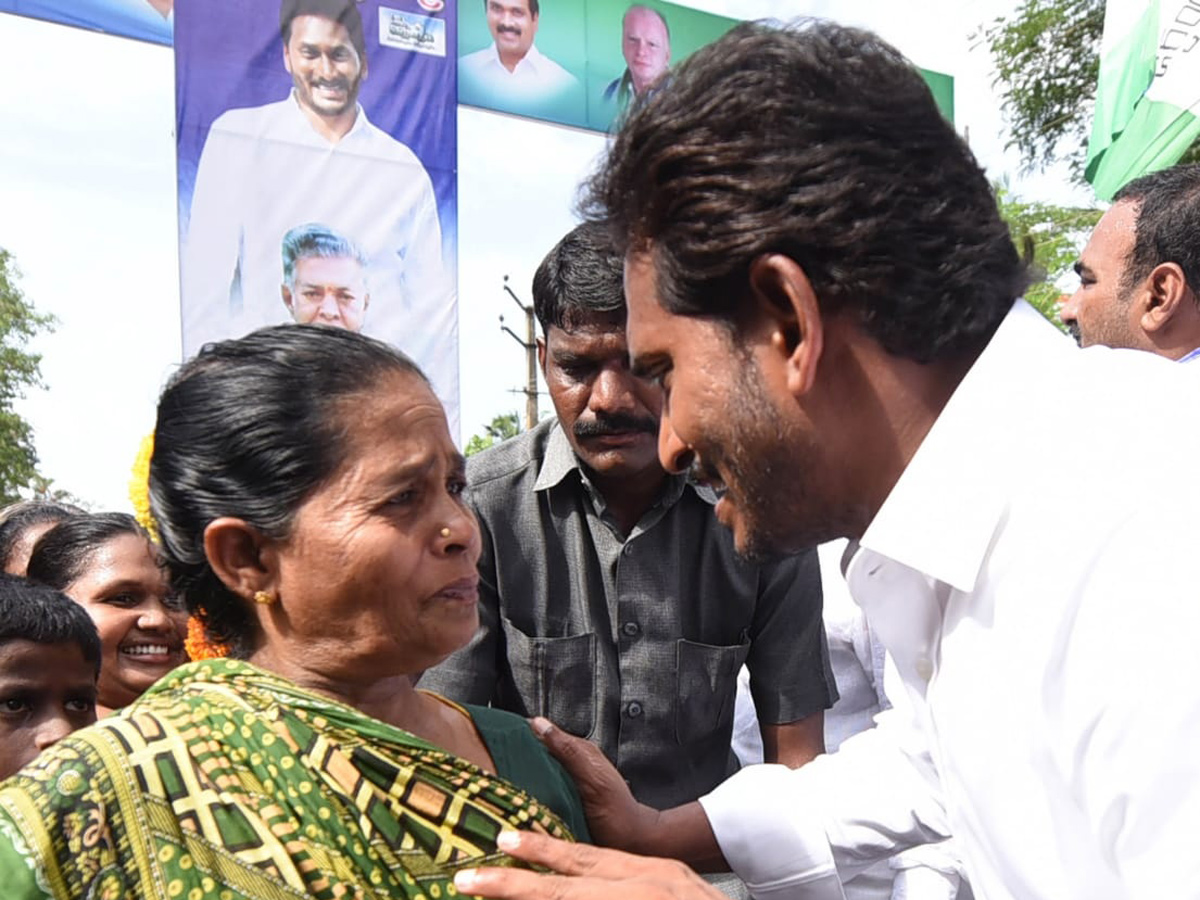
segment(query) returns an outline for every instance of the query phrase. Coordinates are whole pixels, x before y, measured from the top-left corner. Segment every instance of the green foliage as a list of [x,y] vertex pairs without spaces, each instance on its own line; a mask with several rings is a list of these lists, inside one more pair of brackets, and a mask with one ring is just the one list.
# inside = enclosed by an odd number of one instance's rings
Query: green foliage
[[519,416],[515,411],[495,416],[490,425],[485,426],[485,435],[474,434],[467,443],[464,454],[469,457],[492,446],[496,443],[517,435],[520,431]]
[[[1082,184],[1088,139],[1092,125],[1105,6],[1104,0],[1024,0],[1012,16],[997,18],[974,37],[987,43],[994,67],[994,85],[1000,89],[1002,108],[1010,130],[1008,146],[1018,148],[1025,171],[1042,170],[1055,161],[1065,161],[1074,180]],[[1189,149],[1180,162],[1200,162],[1200,143]]]
[[41,331],[53,327],[53,317],[39,314],[25,298],[18,285],[19,274],[11,255],[0,247],[0,504],[7,504],[37,491],[39,486],[49,491],[50,482],[39,475],[31,427],[13,409],[14,400],[24,397],[27,388],[43,386],[39,369],[41,356],[26,349],[29,340]]
[[1063,327],[1058,315],[1059,299],[1064,292],[1060,284],[1070,274],[1081,250],[1102,212],[1096,209],[1061,207],[1050,204],[1022,201],[1013,196],[1004,185],[996,185],[996,195],[1002,216],[1008,225],[1019,253],[1033,265],[1039,279],[1025,294],[1025,298],[1048,319],[1059,327]]
[[1018,148],[1026,171],[1043,168],[1057,160],[1066,160],[1075,179],[1082,181],[1099,67],[1099,51],[1104,19],[1105,0],[1024,0],[1012,16],[998,18],[981,32],[992,57],[995,75],[994,86],[1000,88],[1003,109],[1011,132],[1009,146]]

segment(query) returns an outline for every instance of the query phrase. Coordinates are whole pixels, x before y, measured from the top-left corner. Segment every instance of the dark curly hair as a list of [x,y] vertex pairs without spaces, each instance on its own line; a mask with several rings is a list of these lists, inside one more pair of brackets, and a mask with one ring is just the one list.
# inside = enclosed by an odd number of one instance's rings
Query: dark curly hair
[[210,567],[204,551],[204,529],[215,519],[227,516],[242,519],[268,538],[285,539],[301,503],[337,469],[350,425],[345,400],[373,389],[388,373],[408,373],[427,383],[419,368],[403,353],[373,338],[338,328],[289,324],[259,330],[239,339],[208,344],[176,373],[160,396],[149,476],[150,500],[172,586],[204,624],[208,640],[228,646],[232,655],[243,659],[252,653],[257,628],[247,602],[228,589]]
[[890,353],[922,362],[978,354],[1029,280],[996,207],[993,190],[969,149],[940,113],[921,75],[898,51],[871,33],[822,21],[803,20],[781,29],[745,22],[691,56],[676,71],[670,84],[628,118],[586,190],[581,206],[588,217],[612,220],[621,251],[650,252],[662,307],[677,314],[715,317],[735,327],[747,291],[749,266],[761,254],[778,251],[804,268],[824,311],[853,310],[865,330]]

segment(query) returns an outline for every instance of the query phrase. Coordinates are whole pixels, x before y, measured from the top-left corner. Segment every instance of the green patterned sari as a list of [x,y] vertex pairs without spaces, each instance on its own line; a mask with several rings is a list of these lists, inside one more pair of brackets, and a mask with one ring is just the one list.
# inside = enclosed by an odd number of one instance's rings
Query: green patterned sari
[[0,892],[6,898],[66,898],[222,900],[293,898],[444,898],[457,894],[450,880],[458,867],[513,863],[495,850],[495,838],[503,829],[528,829],[570,837],[560,818],[515,786],[413,736],[239,661],[221,659],[187,664],[161,681],[126,710],[67,738],[0,787]]

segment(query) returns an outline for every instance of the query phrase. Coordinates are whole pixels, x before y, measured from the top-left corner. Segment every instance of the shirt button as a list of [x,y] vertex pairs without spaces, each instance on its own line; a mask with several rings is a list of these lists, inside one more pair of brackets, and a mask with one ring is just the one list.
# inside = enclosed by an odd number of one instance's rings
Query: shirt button
[[620,627],[623,634],[629,637],[635,636],[639,633],[640,629],[639,625],[634,622],[630,621],[625,623]]
[[636,701],[628,703],[627,710],[628,717],[636,718],[642,715],[643,711],[642,705]]
[[632,544],[626,544],[622,551],[625,556],[629,556],[633,555],[634,551]]
[[934,673],[934,667],[932,661],[928,658],[923,656],[916,659],[915,664],[915,671],[919,678],[928,683]]

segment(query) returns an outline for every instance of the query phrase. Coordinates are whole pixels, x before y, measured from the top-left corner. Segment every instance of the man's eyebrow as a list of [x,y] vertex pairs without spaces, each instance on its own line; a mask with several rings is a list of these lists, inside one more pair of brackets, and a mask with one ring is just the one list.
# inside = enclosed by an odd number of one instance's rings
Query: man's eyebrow
[[552,352],[552,356],[555,362],[559,364],[586,364],[594,361],[589,357],[569,350],[556,349]]

